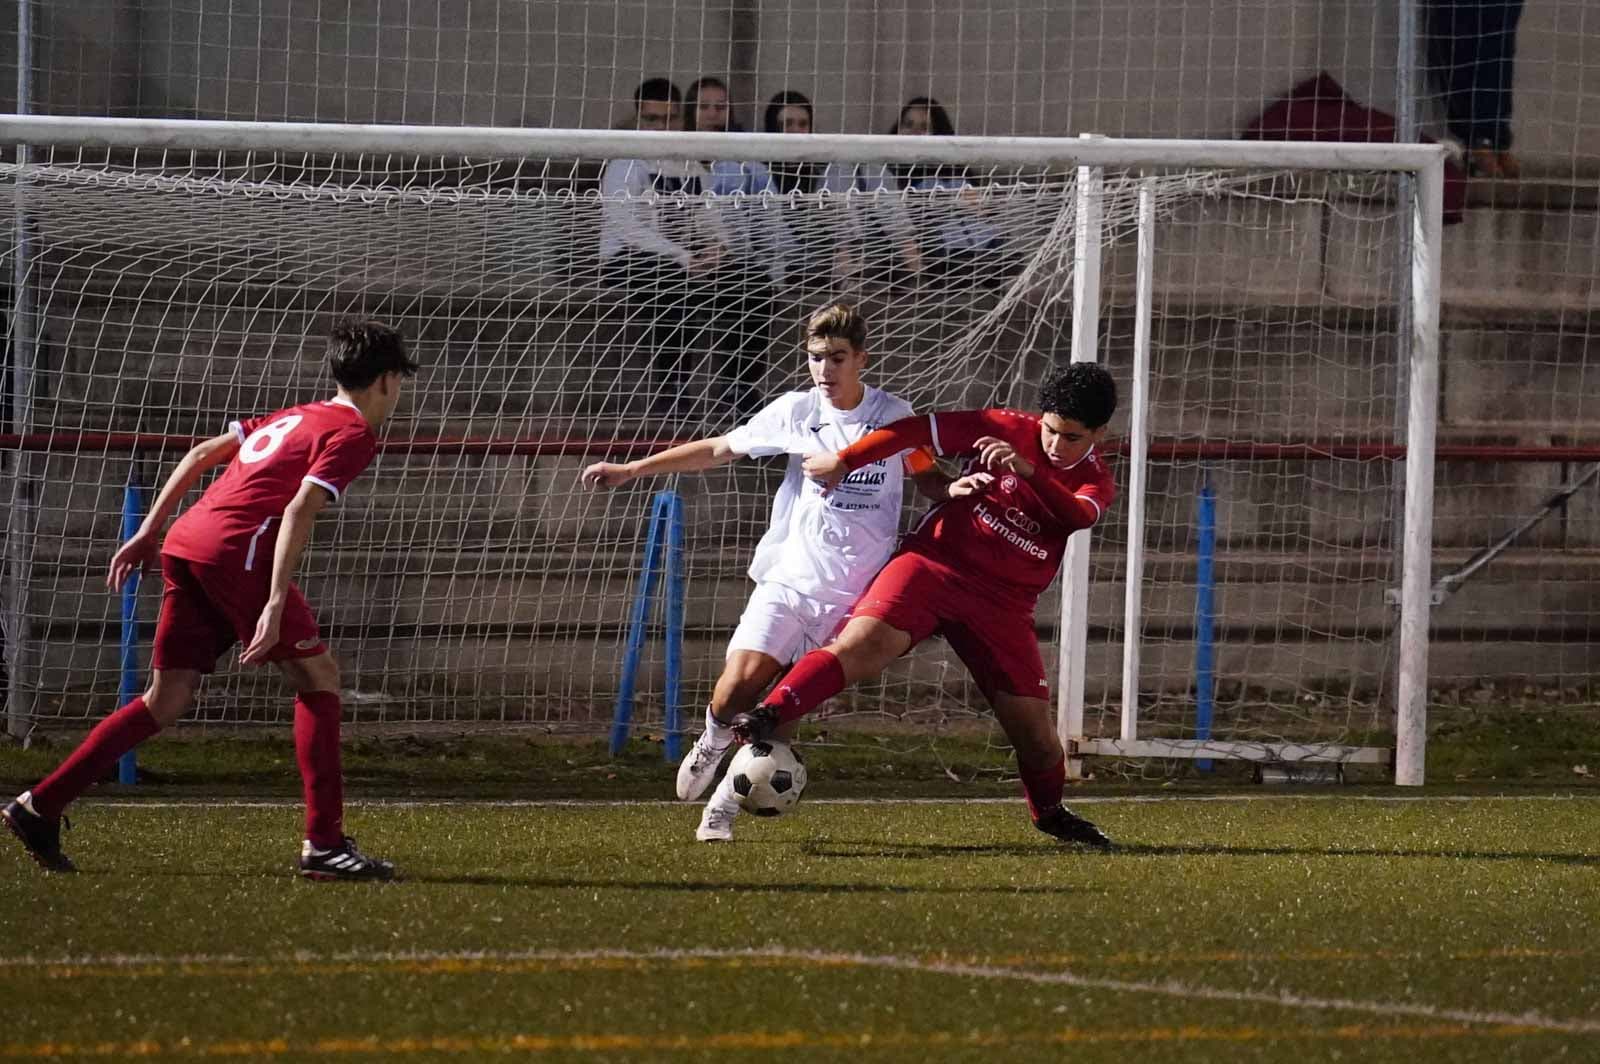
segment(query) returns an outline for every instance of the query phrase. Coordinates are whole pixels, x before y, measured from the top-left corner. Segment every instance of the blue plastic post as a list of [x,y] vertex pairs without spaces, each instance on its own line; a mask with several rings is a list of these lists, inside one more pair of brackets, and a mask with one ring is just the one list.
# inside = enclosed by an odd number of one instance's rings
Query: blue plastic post
[[[121,628],[119,705],[125,704],[137,694],[139,687],[137,600],[140,574],[136,568],[121,591]],[[121,541],[125,542],[138,531],[144,516],[143,491],[134,481],[131,474],[125,488],[121,527]],[[135,751],[130,750],[118,760],[118,782],[127,786],[137,782],[137,760]]]
[[680,758],[682,731],[680,722],[682,655],[685,603],[684,576],[684,518],[681,498],[674,492],[664,492],[667,517],[666,584],[665,713],[665,737],[664,756],[669,763],[676,763]]
[[636,672],[642,651],[649,611],[654,592],[655,576],[665,532],[663,496],[658,495],[652,505],[640,578],[630,617],[630,624],[610,741],[610,752],[613,757],[620,753],[630,734]]
[[[1215,661],[1214,561],[1216,533],[1215,492],[1208,472],[1204,478],[1199,498],[1196,623],[1196,698],[1195,737],[1200,740],[1210,739],[1214,704]],[[1197,759],[1196,768],[1204,773],[1213,769],[1212,759]]]

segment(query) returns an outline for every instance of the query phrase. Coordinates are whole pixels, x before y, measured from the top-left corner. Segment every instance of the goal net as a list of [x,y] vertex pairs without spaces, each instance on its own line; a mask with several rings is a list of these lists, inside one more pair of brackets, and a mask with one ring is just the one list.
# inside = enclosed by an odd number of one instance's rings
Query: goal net
[[[143,668],[159,596],[152,580],[127,608],[102,583],[126,513],[137,513],[188,446],[239,418],[327,395],[322,338],[337,315],[370,314],[398,326],[425,367],[384,432],[378,461],[318,527],[301,579],[338,656],[356,717],[389,721],[516,721],[600,733],[610,724],[655,492],[676,491],[684,507],[683,713],[693,728],[751,585],[745,573],[783,464],[760,460],[598,494],[579,487],[581,467],[728,430],[768,398],[808,385],[799,334],[807,313],[828,300],[861,304],[871,324],[869,380],[925,410],[1031,403],[1047,369],[1074,357],[1104,360],[1124,389],[1109,445],[1125,496],[1087,542],[1087,578],[1041,604],[1038,621],[1049,664],[1064,662],[1080,735],[1125,738],[1125,690],[1143,717],[1143,737],[1194,737],[1200,711],[1216,740],[1360,745],[1391,734],[1400,639],[1407,367],[1416,345],[1403,299],[1410,219],[1399,181],[1433,159],[1426,149],[1027,141],[1007,140],[414,130],[65,119],[10,121],[4,139],[34,144],[0,168],[15,214],[4,256],[10,280],[4,629],[11,726],[85,722],[109,710],[125,675]],[[985,720],[981,698],[937,639],[831,708],[834,718],[952,727]],[[281,721],[289,711],[276,679],[223,661],[193,711],[204,722]],[[665,659],[657,605],[637,678],[637,723],[660,727]],[[1149,455],[1137,461],[1129,413],[1140,396]],[[1124,611],[1130,573],[1141,611]]]

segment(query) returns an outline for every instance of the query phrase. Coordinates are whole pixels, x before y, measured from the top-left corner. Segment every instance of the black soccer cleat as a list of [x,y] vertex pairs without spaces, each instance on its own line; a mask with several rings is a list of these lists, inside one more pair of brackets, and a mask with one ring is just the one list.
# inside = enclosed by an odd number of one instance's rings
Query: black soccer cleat
[[747,744],[766,741],[773,736],[779,724],[777,712],[769,706],[762,705],[749,712],[736,715],[730,725],[736,742]]
[[48,872],[76,872],[75,866],[60,849],[60,833],[65,817],[54,820],[35,814],[24,801],[29,796],[23,795],[7,804],[0,812],[0,817],[26,848],[31,858]]
[[326,850],[316,850],[307,839],[304,843],[299,863],[299,874],[304,878],[320,881],[390,881],[396,876],[392,862],[367,856],[358,850],[355,839],[343,835],[340,846]]
[[1063,841],[1104,851],[1111,851],[1115,847],[1110,839],[1091,822],[1073,813],[1063,805],[1055,808],[1034,821],[1034,826],[1041,831]]

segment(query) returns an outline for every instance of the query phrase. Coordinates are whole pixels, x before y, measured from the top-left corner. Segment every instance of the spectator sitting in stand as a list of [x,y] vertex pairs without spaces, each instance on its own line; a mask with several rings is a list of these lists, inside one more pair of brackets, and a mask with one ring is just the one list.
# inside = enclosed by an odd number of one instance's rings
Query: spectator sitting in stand
[[[800,212],[779,210],[772,213],[774,223],[769,227],[770,251],[765,257],[775,281],[826,287],[830,280],[795,271],[831,261],[835,274],[842,277],[854,272],[857,261],[850,251],[850,237],[855,235],[837,221],[849,204],[816,202]],[[770,187],[774,194],[788,196],[827,192],[842,196],[855,187],[854,164],[802,162],[769,163]],[[763,130],[768,133],[807,134],[813,133],[814,106],[804,94],[789,89],[773,95],[764,112]]]
[[[758,249],[762,233],[771,227],[771,212],[761,203],[732,203],[704,212],[723,219],[722,227],[729,237],[729,253],[715,272],[704,277],[705,284],[697,297],[709,335],[702,347],[721,353],[710,420],[744,420],[762,406],[760,386],[766,371],[771,324],[776,312],[776,295],[771,282],[777,277]],[[692,83],[685,95],[685,126],[688,131],[731,132],[729,94],[726,84],[719,78],[705,75]],[[758,196],[770,190],[771,178],[767,168],[760,162],[720,159],[703,164],[707,175],[702,189],[718,197]]]
[[[978,191],[967,179],[962,167],[898,164],[881,166],[857,183],[865,191],[882,190],[920,194],[914,198],[899,196],[887,201],[879,216],[880,223],[898,251],[898,265],[911,274],[926,273],[984,277],[980,264],[986,254],[999,248],[1004,238],[978,215]],[[932,98],[918,96],[907,102],[889,133],[904,136],[953,136],[955,129],[944,107]],[[931,240],[920,230],[933,228]]]
[[[690,289],[690,279],[712,276],[732,243],[716,211],[660,211],[652,196],[699,195],[710,178],[702,165],[671,160],[613,159],[608,161],[601,173],[602,211],[599,255],[606,278],[628,294],[629,314],[648,323],[643,341],[652,364],[655,413],[676,416],[689,391],[686,358],[690,340],[685,331],[697,297]],[[670,131],[681,128],[679,89],[667,78],[647,78],[633,94],[633,125],[639,130]]]
[[1512,94],[1517,27],[1524,0],[1424,0],[1429,67],[1442,95],[1448,129],[1465,146],[1468,171],[1475,177],[1514,179],[1520,176],[1520,164],[1512,153]]

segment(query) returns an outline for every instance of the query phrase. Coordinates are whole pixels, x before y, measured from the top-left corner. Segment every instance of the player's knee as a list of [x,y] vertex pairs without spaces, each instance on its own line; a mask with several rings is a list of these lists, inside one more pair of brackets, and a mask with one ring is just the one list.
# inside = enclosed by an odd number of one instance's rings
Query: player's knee
[[329,653],[324,653],[312,658],[286,660],[279,663],[281,670],[297,692],[327,692],[338,693],[341,689],[341,676],[337,663]]
[[885,663],[899,656],[908,649],[909,639],[905,634],[885,625],[881,630],[875,632],[870,646],[872,652],[877,659]]
[[877,624],[869,626],[865,625],[848,627],[830,649],[849,678],[871,675],[885,667],[907,649],[909,641],[905,634],[887,625]]
[[341,679],[339,670],[336,664],[330,664],[326,667],[312,670],[303,682],[297,685],[297,690],[301,692],[322,692],[338,694],[341,689]]
[[184,715],[193,701],[196,684],[159,676],[153,679],[143,696],[146,709],[162,728],[169,727]]
[[174,724],[184,715],[192,701],[190,696],[176,697],[165,696],[146,697],[146,709],[163,730]]
[[880,653],[901,650],[910,639],[909,635],[882,619],[872,616],[864,616],[853,620],[840,634],[841,640],[857,647]]

